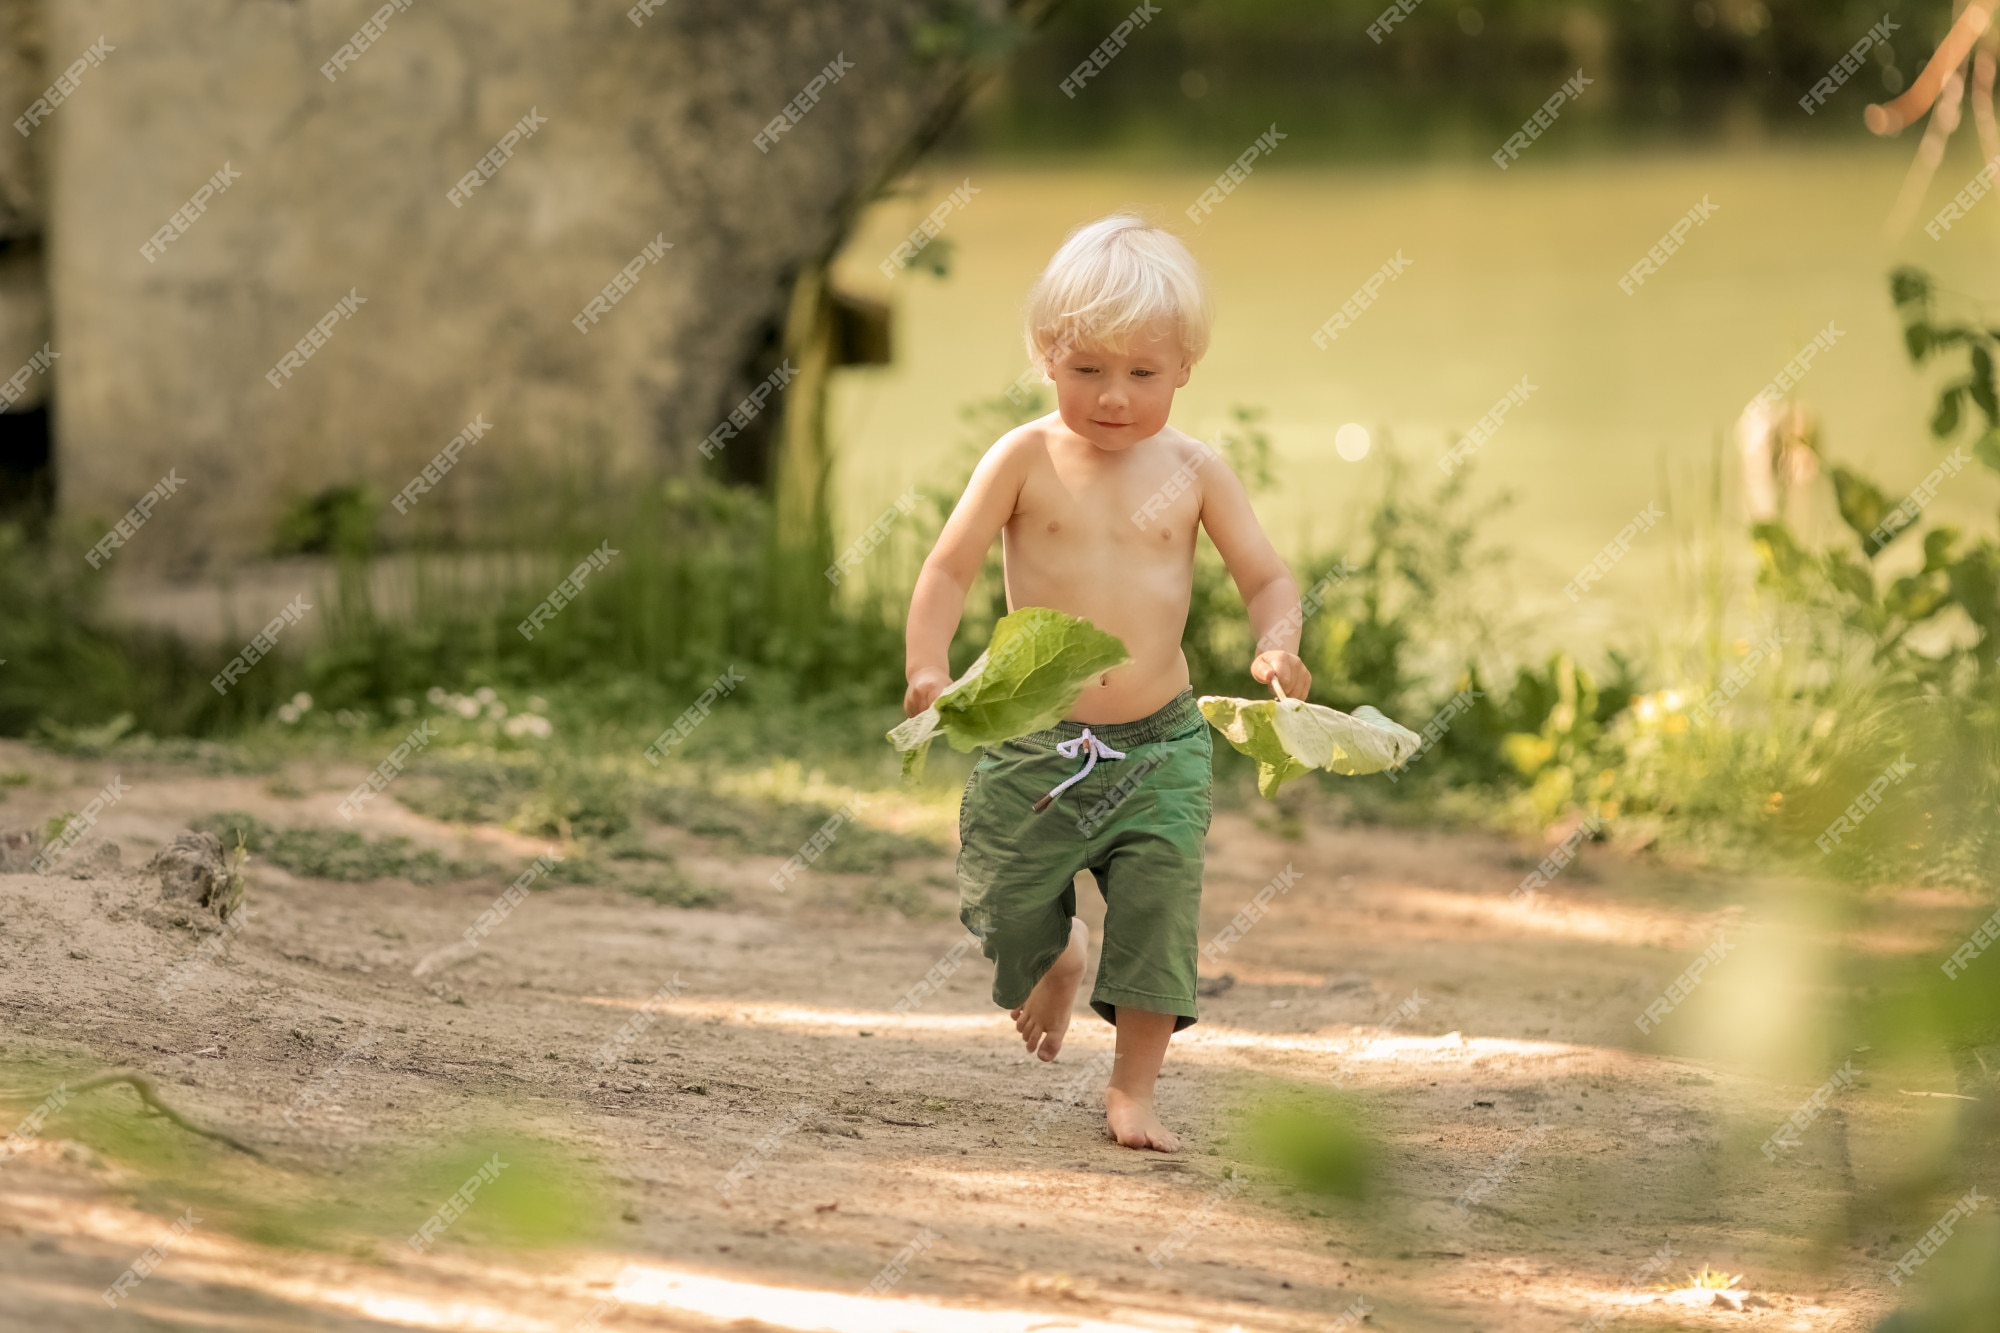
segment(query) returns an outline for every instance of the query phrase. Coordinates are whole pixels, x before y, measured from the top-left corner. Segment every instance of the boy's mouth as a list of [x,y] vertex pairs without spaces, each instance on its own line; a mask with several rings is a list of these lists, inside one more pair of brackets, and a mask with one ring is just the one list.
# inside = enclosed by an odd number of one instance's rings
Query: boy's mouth
[[1119,429],[1129,427],[1137,423],[1105,421],[1093,419],[1093,424],[1106,429]]

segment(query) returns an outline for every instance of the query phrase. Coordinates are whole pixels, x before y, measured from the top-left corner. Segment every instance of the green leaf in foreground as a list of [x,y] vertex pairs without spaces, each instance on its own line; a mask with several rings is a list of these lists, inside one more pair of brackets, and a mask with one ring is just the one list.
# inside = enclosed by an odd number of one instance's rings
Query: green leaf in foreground
[[1271,798],[1284,782],[1319,768],[1350,776],[1380,772],[1405,762],[1420,747],[1420,737],[1367,705],[1351,714],[1296,700],[1251,700],[1207,695],[1198,701],[1203,714],[1235,749],[1259,762],[1259,794]]
[[892,729],[887,737],[902,755],[905,781],[921,777],[930,742],[941,734],[956,750],[968,751],[1048,728],[1062,719],[1093,675],[1130,661],[1122,641],[1086,621],[1046,607],[1024,607],[997,621],[989,648],[927,710]]

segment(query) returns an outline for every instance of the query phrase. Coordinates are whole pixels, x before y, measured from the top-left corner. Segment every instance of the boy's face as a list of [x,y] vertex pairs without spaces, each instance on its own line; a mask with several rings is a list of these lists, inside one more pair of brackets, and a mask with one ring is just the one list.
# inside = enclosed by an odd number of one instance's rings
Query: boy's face
[[1187,384],[1191,371],[1171,330],[1137,334],[1126,348],[1075,348],[1052,360],[1047,368],[1056,386],[1058,411],[1066,427],[1102,450],[1122,451],[1157,434],[1166,426],[1175,390]]

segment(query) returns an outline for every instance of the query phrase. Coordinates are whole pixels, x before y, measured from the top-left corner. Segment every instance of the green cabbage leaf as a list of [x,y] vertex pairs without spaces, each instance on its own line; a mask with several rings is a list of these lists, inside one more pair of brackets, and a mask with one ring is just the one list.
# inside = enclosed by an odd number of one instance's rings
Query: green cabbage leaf
[[905,781],[920,779],[931,741],[941,735],[956,749],[967,752],[1051,727],[1066,715],[1092,676],[1131,660],[1122,640],[1083,620],[1046,607],[1025,607],[998,620],[988,649],[926,709],[887,732],[888,739],[901,754]]
[[1238,751],[1258,761],[1260,794],[1270,799],[1285,781],[1318,769],[1351,776],[1379,772],[1406,762],[1421,745],[1421,737],[1365,704],[1350,715],[1327,707],[1289,699],[1250,700],[1207,695],[1198,701],[1206,720]]

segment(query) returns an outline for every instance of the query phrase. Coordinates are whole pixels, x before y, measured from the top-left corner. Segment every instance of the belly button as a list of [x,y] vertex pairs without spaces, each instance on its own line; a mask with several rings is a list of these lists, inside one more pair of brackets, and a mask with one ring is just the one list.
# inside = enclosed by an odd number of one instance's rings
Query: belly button
[[1053,520],[1048,523],[1047,531],[1051,532],[1059,531],[1059,522]]

